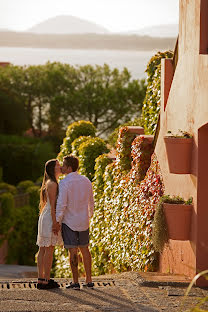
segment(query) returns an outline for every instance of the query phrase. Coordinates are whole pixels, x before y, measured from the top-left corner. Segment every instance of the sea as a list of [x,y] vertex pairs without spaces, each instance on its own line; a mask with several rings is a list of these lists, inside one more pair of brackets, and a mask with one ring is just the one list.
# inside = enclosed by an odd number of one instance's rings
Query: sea
[[15,65],[39,65],[44,64],[49,61],[52,62],[58,62],[67,63],[73,65],[84,65],[88,64],[95,65],[99,65],[108,64],[112,68],[117,68],[121,70],[125,67],[129,70],[133,79],[137,79],[146,78],[145,70],[150,59],[157,51],[139,51],[117,50],[80,49],[56,49],[36,48],[4,47],[0,47],[0,62],[9,62]]

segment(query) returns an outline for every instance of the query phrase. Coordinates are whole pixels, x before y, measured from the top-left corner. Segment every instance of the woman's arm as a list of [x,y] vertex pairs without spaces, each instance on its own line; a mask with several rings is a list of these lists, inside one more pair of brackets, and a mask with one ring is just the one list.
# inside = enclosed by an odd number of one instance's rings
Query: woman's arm
[[51,181],[47,183],[47,191],[51,208],[51,213],[53,225],[53,230],[55,230],[57,226],[56,215],[56,207],[57,193],[58,187],[56,183]]

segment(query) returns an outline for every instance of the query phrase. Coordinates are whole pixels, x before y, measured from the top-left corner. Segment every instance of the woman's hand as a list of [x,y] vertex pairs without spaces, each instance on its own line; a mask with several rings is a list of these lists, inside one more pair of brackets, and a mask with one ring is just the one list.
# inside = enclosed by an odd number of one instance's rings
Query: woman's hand
[[58,231],[59,232],[61,227],[59,223],[60,222],[54,222],[52,226],[52,232],[56,235],[58,235]]

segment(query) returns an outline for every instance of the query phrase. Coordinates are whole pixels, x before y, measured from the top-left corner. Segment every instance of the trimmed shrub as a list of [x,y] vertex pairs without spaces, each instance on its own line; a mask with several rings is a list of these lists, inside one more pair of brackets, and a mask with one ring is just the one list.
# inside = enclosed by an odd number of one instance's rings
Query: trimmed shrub
[[0,239],[0,244],[8,237],[8,233],[11,227],[13,226],[14,222],[14,210],[15,212],[14,205],[14,199],[12,194],[10,193],[4,193],[0,195],[0,214],[1,218],[0,227],[0,235],[2,235],[3,236],[1,240]]
[[81,121],[75,122],[69,125],[66,132],[66,136],[63,141],[63,143],[61,146],[61,150],[58,156],[59,159],[62,160],[64,156],[65,156],[71,153],[72,151],[72,143],[73,141],[81,136],[88,136],[95,137],[96,129],[94,125],[91,122],[87,121],[79,120]]
[[16,187],[13,185],[3,182],[1,182],[0,185],[0,191],[4,192],[2,191],[8,192],[14,195],[17,193]]
[[[15,144],[10,143],[0,144],[0,165],[3,169],[3,180],[9,183],[13,184],[17,184],[18,182],[30,179],[34,181],[44,172],[44,165],[46,161],[50,159],[55,157],[52,145],[48,143],[43,143],[37,139],[35,144],[19,144],[13,143]],[[8,137],[8,142],[9,142],[9,135]]]
[[8,247],[9,245],[8,252],[7,263],[11,264],[16,263],[20,265],[35,265],[35,255],[38,249],[36,244],[37,230],[38,214],[35,208],[28,205],[14,209],[14,218],[15,220],[14,224],[14,228],[9,235],[8,242]]
[[95,168],[95,159],[100,155],[104,153],[108,152],[105,141],[100,138],[95,137],[97,138],[92,138],[81,144],[79,148],[80,171],[80,173],[86,176],[91,180],[93,179],[95,171],[94,166]]
[[39,212],[39,208],[40,194],[40,187],[38,186],[32,186],[27,189],[27,193],[29,193],[29,200],[30,206],[34,207],[35,208],[37,212]]
[[24,180],[26,181],[22,181],[18,183],[17,188],[20,193],[24,193],[27,192],[27,189],[32,186],[34,186],[34,182],[30,180]]
[[43,181],[43,177],[45,176],[41,176],[36,180],[35,184],[41,186]]
[[82,143],[85,142],[91,138],[93,137],[90,136],[80,136],[79,138],[75,139],[72,143],[72,154],[78,157],[79,155],[79,148]]
[[3,170],[1,166],[0,169],[0,182],[4,181],[2,180],[3,176]]

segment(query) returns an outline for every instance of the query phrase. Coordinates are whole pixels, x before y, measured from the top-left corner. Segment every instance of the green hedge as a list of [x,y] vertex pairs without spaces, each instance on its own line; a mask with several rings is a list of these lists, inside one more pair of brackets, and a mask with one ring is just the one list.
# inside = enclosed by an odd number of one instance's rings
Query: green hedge
[[51,144],[38,141],[34,144],[18,144],[9,142],[9,135],[8,138],[8,143],[0,143],[0,165],[3,169],[3,180],[9,182],[7,183],[16,184],[20,181],[26,180],[30,179],[34,181],[43,174],[44,170],[44,165],[47,160],[55,157],[55,154],[53,152],[53,148]]
[[30,206],[34,207],[36,209],[37,213],[39,213],[39,209],[40,193],[40,187],[38,186],[32,186],[27,189],[27,193],[29,193],[29,200]]
[[20,265],[35,265],[35,255],[39,249],[36,244],[37,232],[38,214],[37,210],[29,205],[27,205],[23,207],[16,208],[14,212],[14,219],[15,219],[13,231],[9,234],[8,243],[9,248],[8,249],[7,263],[11,264],[12,263],[17,263]]
[[17,190],[15,186],[4,182],[1,182],[0,185],[0,191],[8,192],[14,195],[17,193]]
[[15,217],[14,216],[15,209],[14,208],[14,199],[12,194],[10,193],[4,193],[0,195],[0,215],[1,219],[0,226],[0,235],[3,235],[2,240],[0,240],[0,245],[8,236],[9,231],[12,226],[13,226]]
[[81,136],[79,137],[73,141],[71,147],[72,145],[72,154],[78,157],[79,155],[79,148],[82,143],[85,142],[91,138],[93,137],[90,136]]
[[1,166],[0,168],[0,182],[2,182],[3,176],[3,170]]
[[62,161],[63,157],[71,153],[72,151],[72,143],[73,141],[81,136],[88,136],[95,137],[96,129],[92,123],[88,121],[79,120],[81,121],[75,122],[69,125],[66,132],[66,136],[63,141],[63,145],[62,143],[61,148],[58,158]]
[[100,138],[95,137],[97,138],[92,138],[81,144],[79,148],[80,172],[82,174],[86,176],[91,180],[93,179],[95,171],[94,166],[95,168],[95,160],[98,156],[107,152],[108,150],[105,141]]
[[34,186],[34,182],[30,180],[24,180],[26,181],[22,181],[18,183],[17,188],[20,193],[24,193],[27,192],[27,189],[32,186]]

